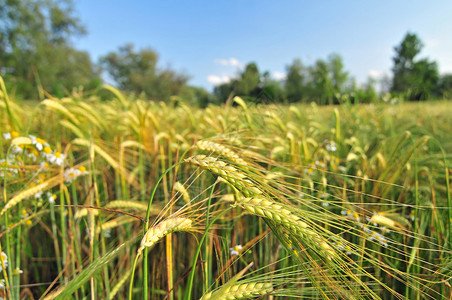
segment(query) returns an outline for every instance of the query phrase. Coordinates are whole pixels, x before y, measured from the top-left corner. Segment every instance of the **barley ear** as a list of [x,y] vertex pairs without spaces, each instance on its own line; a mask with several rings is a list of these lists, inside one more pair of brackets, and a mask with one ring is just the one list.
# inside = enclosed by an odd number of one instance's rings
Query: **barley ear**
[[145,248],[151,248],[157,243],[164,237],[170,233],[178,231],[190,231],[192,228],[192,220],[187,218],[181,217],[174,217],[165,220],[161,222],[155,226],[149,228],[142,240],[140,247],[138,250],[139,255]]
[[263,296],[272,292],[273,288],[272,283],[265,283],[251,282],[253,283],[236,284],[229,287],[224,290],[220,290],[215,292],[211,292],[203,296],[200,300],[207,300],[211,299],[220,300],[248,299]]
[[63,178],[63,175],[58,175],[56,176],[51,178],[46,181],[35,186],[29,188],[21,192],[8,201],[5,206],[0,213],[0,217],[1,216],[7,211],[16,205],[22,200],[32,196],[37,193],[47,190],[57,185],[62,182]]

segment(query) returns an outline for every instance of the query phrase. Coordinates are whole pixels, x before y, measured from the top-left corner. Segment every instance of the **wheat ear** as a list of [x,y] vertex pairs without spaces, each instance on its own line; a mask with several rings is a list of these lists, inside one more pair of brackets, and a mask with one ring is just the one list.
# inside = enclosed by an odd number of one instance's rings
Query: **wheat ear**
[[111,291],[110,294],[110,298],[113,299],[114,299],[116,295],[125,283],[130,276],[132,272],[132,269],[130,269],[122,275]]
[[221,289],[216,292],[211,292],[203,296],[200,300],[210,300],[208,299],[225,300],[248,299],[257,297],[265,295],[271,292],[273,288],[271,283],[246,283],[244,284],[239,284],[233,285],[225,290],[221,290]]
[[53,177],[35,186],[29,188],[21,192],[8,201],[5,206],[0,213],[1,217],[5,212],[13,207],[18,204],[22,200],[32,196],[37,193],[47,190],[57,185],[63,181],[63,175],[60,175]]
[[245,209],[252,214],[265,218],[278,224],[282,225],[302,240],[307,242],[313,248],[323,253],[327,258],[331,259],[338,256],[337,255],[333,248],[317,233],[306,223],[295,213],[293,208],[287,205],[280,203],[261,197],[253,197],[249,198],[239,198],[235,200],[237,205]]
[[239,165],[246,166],[247,166],[247,162],[240,158],[238,154],[229,148],[221,144],[209,141],[200,141],[196,143],[196,148],[203,151],[207,151],[211,152],[216,153],[222,156]]
[[192,228],[192,220],[187,218],[181,217],[175,217],[164,220],[155,226],[148,229],[146,233],[141,242],[140,248],[138,249],[138,253],[142,252],[144,248],[150,248],[154,246],[158,241],[170,233],[178,231],[190,231]]
[[187,205],[191,200],[191,199],[190,195],[188,191],[182,183],[178,182],[176,182],[174,186],[174,190],[180,193],[181,194],[184,201]]
[[184,160],[187,162],[196,165],[213,173],[220,176],[227,181],[236,188],[246,197],[250,197],[262,194],[262,192],[244,173],[240,171],[236,168],[216,158],[203,155],[195,155]]
[[[144,211],[144,213],[147,209],[147,204],[142,202],[130,200],[114,200],[109,202],[104,206],[107,208],[114,209],[119,208],[123,208],[134,209],[140,211]],[[151,210],[153,211],[155,210],[152,210],[153,207],[151,205]]]

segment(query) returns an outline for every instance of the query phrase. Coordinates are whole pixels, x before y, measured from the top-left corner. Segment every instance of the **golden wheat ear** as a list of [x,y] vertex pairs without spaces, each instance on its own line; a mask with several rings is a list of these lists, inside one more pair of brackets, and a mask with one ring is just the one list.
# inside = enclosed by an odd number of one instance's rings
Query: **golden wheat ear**
[[189,231],[193,229],[192,223],[194,222],[191,219],[182,217],[174,217],[162,221],[155,226],[149,228],[142,240],[139,248],[137,253],[141,253],[145,248],[151,248],[162,239],[162,238],[171,233],[179,231]]

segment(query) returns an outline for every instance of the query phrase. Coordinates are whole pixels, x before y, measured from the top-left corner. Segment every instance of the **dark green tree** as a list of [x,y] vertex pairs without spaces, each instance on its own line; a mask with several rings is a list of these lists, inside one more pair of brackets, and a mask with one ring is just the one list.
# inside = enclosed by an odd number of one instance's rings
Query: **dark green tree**
[[378,95],[375,89],[375,85],[377,84],[377,80],[371,77],[369,77],[367,81],[364,85],[358,87],[354,83],[353,92],[349,94],[352,99],[349,100],[354,102],[352,103],[367,103],[374,102],[378,101]]
[[285,93],[283,87],[279,81],[275,80],[271,77],[269,72],[264,72],[261,78],[260,87],[260,92],[257,98],[266,103],[270,103],[283,102],[285,99]]
[[303,65],[300,59],[295,59],[292,64],[286,67],[287,75],[284,86],[286,95],[288,102],[296,102],[303,101],[307,96],[306,79],[307,81],[306,74],[307,70]]
[[351,91],[352,87],[347,87],[347,84],[350,80],[348,73],[344,69],[344,65],[341,57],[337,54],[331,54],[326,61],[319,58],[314,65],[309,68],[309,76],[306,84],[309,97],[312,101],[315,101],[320,104],[336,104],[340,102],[341,96],[344,92]]
[[159,69],[157,66],[158,54],[150,48],[143,49],[136,52],[132,44],[128,44],[119,48],[118,52],[111,52],[101,58],[101,64],[121,89],[138,94],[145,93],[146,96],[157,100],[167,101],[172,96],[179,95],[186,84],[188,80],[188,76],[181,74],[169,69]]
[[250,63],[246,65],[245,69],[240,76],[240,78],[237,83],[236,92],[237,96],[252,97],[256,97],[260,94],[260,89],[259,85],[261,81],[260,75],[258,67],[256,63]]
[[213,91],[213,95],[215,103],[225,103],[227,100],[235,95],[235,92],[238,81],[234,79],[229,82],[226,82],[215,86]]
[[34,97],[37,93],[37,87],[41,87],[45,90],[59,94],[63,91],[67,92],[80,85],[95,85],[100,83],[98,70],[92,63],[87,53],[75,50],[70,44],[70,39],[75,36],[83,35],[85,31],[78,18],[74,16],[72,1],[68,0],[61,1],[51,0],[0,0],[0,59],[1,63],[0,72],[9,85],[19,90],[24,97]]
[[445,74],[440,77],[438,85],[438,95],[444,99],[452,100],[452,74]]
[[203,88],[191,86],[186,85],[188,86],[183,87],[180,96],[183,101],[187,103],[196,105],[202,108],[206,108],[209,103],[214,103],[212,97],[208,91]]
[[310,91],[310,95],[312,100],[320,104],[332,104],[334,95],[333,84],[330,76],[330,72],[328,63],[320,59],[316,61],[314,66],[310,67],[310,81],[308,84]]
[[346,84],[349,79],[349,74],[344,69],[344,65],[341,56],[337,54],[331,54],[328,59],[328,61],[330,73],[331,82],[334,95],[335,94],[339,94],[345,91],[346,87]]
[[222,103],[227,101],[231,96],[241,96],[244,100],[253,102],[258,101],[259,96],[262,96],[262,88],[261,75],[259,71],[258,67],[256,63],[248,63],[242,73],[238,73],[237,79],[234,79],[229,82],[218,85],[214,87],[214,97],[218,103]]
[[416,34],[408,32],[405,36],[400,45],[395,47],[394,49],[396,53],[393,59],[394,65],[392,70],[393,72],[393,78],[391,92],[402,95],[409,100],[424,100],[432,97],[437,89],[439,76],[438,68],[436,62],[431,62],[427,59],[415,60],[423,48],[423,43]]

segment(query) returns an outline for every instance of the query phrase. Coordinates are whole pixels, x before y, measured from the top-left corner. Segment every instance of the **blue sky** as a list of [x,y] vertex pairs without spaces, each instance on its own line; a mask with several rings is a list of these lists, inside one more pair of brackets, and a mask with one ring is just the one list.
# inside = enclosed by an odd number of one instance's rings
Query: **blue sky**
[[311,65],[319,58],[326,59],[331,52],[342,55],[346,70],[360,82],[365,82],[369,75],[377,77],[385,73],[390,74],[394,52],[393,47],[399,44],[407,31],[418,33],[425,46],[420,56],[436,60],[442,73],[452,73],[452,1],[423,1],[409,0],[387,1],[301,1],[233,0],[175,1],[75,0],[75,9],[82,22],[87,27],[88,34],[74,41],[75,47],[90,52],[93,61],[127,43],[133,43],[136,50],[149,47],[159,53],[159,67],[168,67],[191,76],[190,84],[204,87],[211,91],[214,84],[230,80],[247,62],[256,62],[261,71],[268,71],[276,78],[283,78],[286,66],[299,57],[305,65]]

